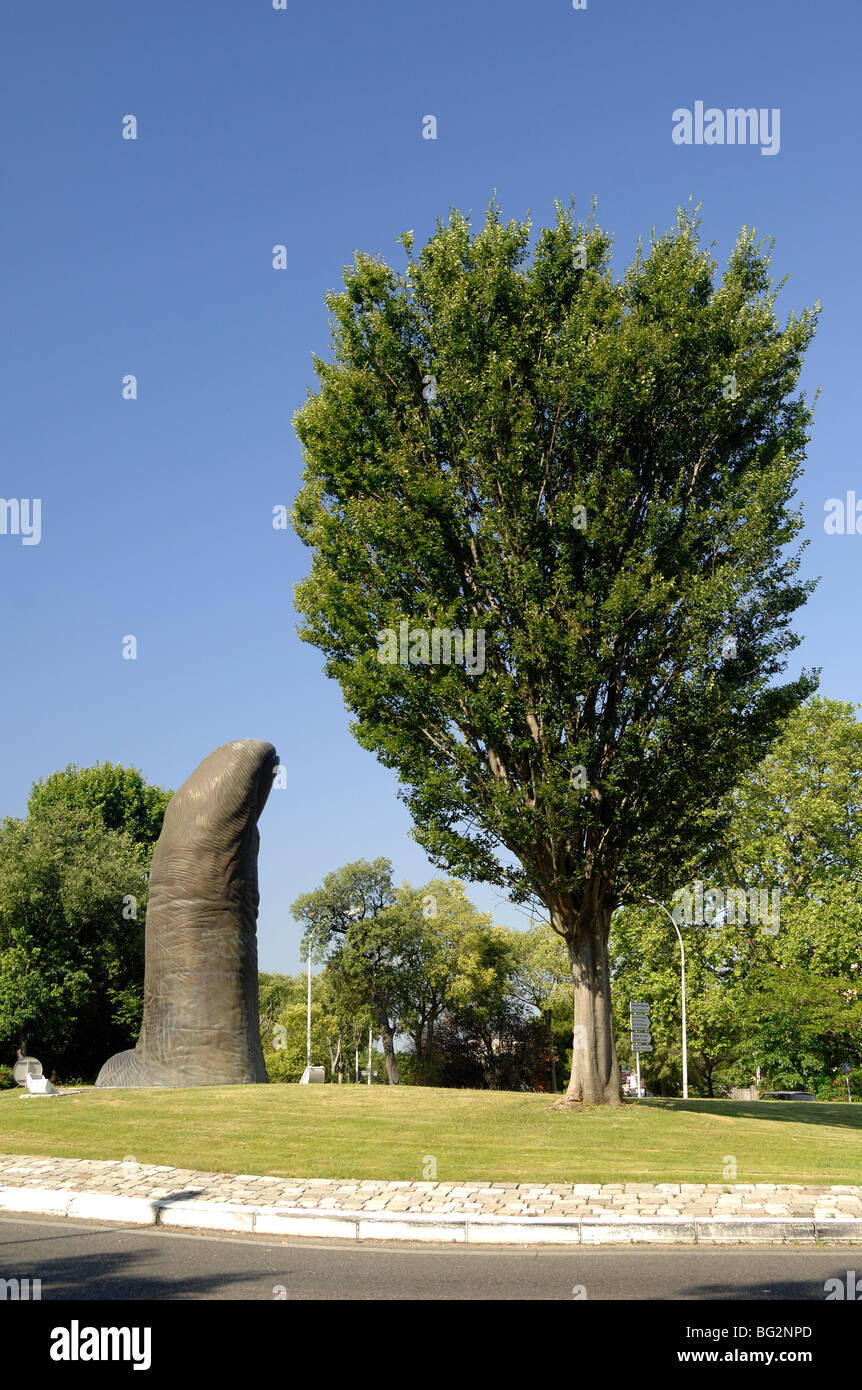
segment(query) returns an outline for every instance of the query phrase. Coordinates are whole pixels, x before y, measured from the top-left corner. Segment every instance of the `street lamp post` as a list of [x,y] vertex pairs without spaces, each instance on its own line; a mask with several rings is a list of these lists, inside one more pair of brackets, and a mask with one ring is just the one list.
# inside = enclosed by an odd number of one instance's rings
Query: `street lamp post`
[[307,972],[308,976],[307,983],[307,1067],[310,1074],[312,1051],[312,1017],[311,1013],[312,995],[312,954],[311,943],[309,942],[307,962]]
[[312,912],[309,918],[310,925],[308,938],[307,961],[307,1055],[305,1076],[310,1083],[311,1077],[312,1055],[312,949],[317,919],[316,914]]
[[646,900],[662,910],[670,921],[678,937],[681,951],[681,989],[682,1011],[682,1059],[683,1081],[683,1098],[688,1099],[687,1045],[686,1028],[685,960],[683,939],[676,921],[663,904],[648,896]]

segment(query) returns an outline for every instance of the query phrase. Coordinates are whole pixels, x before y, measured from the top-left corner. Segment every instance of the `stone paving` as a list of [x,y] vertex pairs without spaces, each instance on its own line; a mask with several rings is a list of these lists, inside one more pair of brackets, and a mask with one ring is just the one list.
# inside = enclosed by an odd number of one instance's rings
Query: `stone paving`
[[614,1184],[508,1183],[305,1179],[205,1172],[120,1160],[108,1161],[0,1155],[0,1187],[29,1188],[208,1203],[214,1202],[323,1212],[410,1213],[498,1216],[531,1216],[616,1219],[631,1217],[755,1217],[862,1218],[862,1187],[849,1185],[637,1183]]

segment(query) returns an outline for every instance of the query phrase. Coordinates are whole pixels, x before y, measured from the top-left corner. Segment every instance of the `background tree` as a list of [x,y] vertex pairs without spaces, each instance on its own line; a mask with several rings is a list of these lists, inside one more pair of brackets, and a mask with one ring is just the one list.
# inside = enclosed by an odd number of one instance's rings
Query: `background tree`
[[333,1079],[342,1084],[346,1077],[354,1079],[356,1054],[365,1052],[368,1037],[376,1022],[370,1003],[357,988],[355,980],[346,978],[333,966],[328,966],[320,977],[320,997],[323,1005],[327,1045]]
[[[615,281],[610,270],[610,238],[592,219],[579,225],[558,205],[556,224],[540,232],[529,264],[530,224],[502,221],[493,206],[477,235],[456,211],[415,258],[411,232],[400,237],[409,258],[403,274],[363,254],[345,271],[345,291],[331,294],[333,361],[314,360],[320,386],[295,417],[306,465],[292,523],[312,554],[311,574],[296,590],[303,637],[326,653],[326,673],[339,681],[359,742],[398,772],[420,845],[449,872],[498,884],[516,900],[542,903],[569,951],[577,1038],[567,1096],[574,1101],[619,1103],[620,1086],[611,1015],[607,942],[613,908],[649,893],[660,897],[716,835],[723,795],[763,757],[786,718],[815,686],[812,676],[776,684],[797,639],[789,624],[811,588],[797,580],[799,554],[786,551],[802,524],[792,505],[811,414],[794,390],[818,311],[778,324],[767,250],[743,229],[719,284],[712,256],[699,248],[695,215],[687,212]],[[428,629],[485,632],[485,669],[429,662]],[[387,662],[383,638],[404,622],[414,661]]]
[[747,1006],[745,1036],[739,1064],[750,1072],[758,1064],[770,1088],[815,1088],[844,1063],[862,1060],[862,771],[862,728],[852,704],[815,697],[794,715],[770,753],[730,796],[731,826],[721,870],[726,879],[780,892],[780,926],[775,936],[751,932],[752,946],[744,962]]
[[401,947],[397,1010],[403,1029],[411,1035],[420,1079],[430,1085],[434,1078],[434,1031],[439,1020],[447,1012],[472,1003],[480,1005],[488,991],[497,992],[501,961],[509,957],[508,933],[492,926],[491,914],[479,912],[469,900],[462,884],[456,880],[435,879],[415,890],[404,884],[397,894],[406,922]]
[[[306,1068],[307,1046],[307,1001],[285,1004],[277,1014],[273,1024],[267,1031],[263,1039],[264,1058],[270,1082],[298,1083]],[[332,1080],[332,1067],[328,1063],[329,1022],[322,1002],[313,996],[312,1005],[312,1056],[314,1064],[325,1066],[328,1080]]]
[[388,1082],[393,1085],[401,1084],[394,1044],[398,1021],[394,1011],[398,998],[398,973],[402,942],[409,931],[409,922],[400,906],[391,879],[391,862],[380,857],[373,861],[357,861],[327,875],[320,888],[297,898],[290,911],[304,926],[302,949],[306,951],[310,942],[317,960],[326,960],[328,968],[342,977],[343,987],[349,987],[354,995],[367,1000],[375,1016],[381,1036]]
[[[862,837],[862,727],[851,704],[814,697],[792,716],[767,757],[728,796],[730,820],[715,871],[703,888],[755,890],[770,897],[769,931],[747,911],[744,921],[729,922],[722,912],[713,924],[682,926],[686,944],[689,1058],[694,1092],[750,1085],[760,1067],[762,1089],[822,1089],[830,1085],[842,1063],[862,1060]],[[679,951],[674,934],[661,914],[649,909],[617,913],[611,943],[618,1037],[627,1039],[629,998],[642,997],[651,1002],[655,1053],[643,1059],[643,1071],[659,1088],[678,1084],[681,1062]],[[779,892],[779,922],[771,921],[772,893]]]
[[523,1003],[536,1009],[545,1027],[550,1090],[557,1092],[557,1048],[554,1022],[563,1014],[571,1018],[572,981],[569,958],[563,939],[546,921],[531,923],[529,931],[512,934],[517,954],[517,963],[512,982],[514,993]]
[[[641,1055],[642,1082],[660,1094],[678,1094],[682,1077],[681,986],[679,943],[665,915],[652,908],[622,910],[615,915],[610,940],[611,971],[614,990],[614,1019],[620,1052],[633,1069],[636,1061],[630,1045],[629,1001],[637,999],[650,1003],[653,1052]],[[725,1069],[738,1058],[742,1034],[748,944],[745,927],[680,925],[685,944],[689,1088],[692,1095],[714,1096],[726,1080]],[[750,1085],[749,1078],[731,1084]]]
[[[263,1045],[273,1045],[272,1033],[281,1014],[289,1007],[307,1000],[307,978],[303,975],[290,975],[260,971],[258,978],[258,1000],[260,1037]],[[314,990],[314,976],[312,986]]]
[[165,811],[172,792],[146,782],[139,769],[107,762],[84,768],[70,764],[64,769],[34,783],[27,804],[28,813],[37,815],[52,805],[84,810],[97,826],[126,833],[133,843],[153,848],[160,834]]
[[144,935],[149,863],[170,793],[147,785],[137,770],[106,764],[90,768],[70,767],[33,786],[26,819],[6,819],[0,828],[0,1038],[11,1055],[22,1042],[42,1056],[47,1072],[86,1077],[96,1072],[107,1056],[133,1043],[139,1031],[143,1005]]
[[[364,1049],[373,1015],[364,1001],[358,1000],[337,974],[327,969],[312,975],[312,1063],[325,1066],[328,1080],[341,1082],[354,1076],[349,1058],[357,1047]],[[260,972],[259,1003],[261,1038],[270,1081],[299,1082],[306,1066],[307,1042],[307,975],[268,974]]]
[[28,799],[26,819],[6,819],[0,828],[0,1037],[9,1051],[23,1044],[43,1055],[47,1071],[85,1077],[97,1071],[108,1055],[133,1043],[139,1031],[143,1004],[143,949],[149,863],[171,792],[146,783],[139,770],[106,763],[86,769],[71,765],[34,784]]
[[502,930],[499,934],[495,976],[487,980],[481,996],[448,1011],[438,1025],[436,1071],[440,1084],[484,1089],[541,1090],[547,1085],[547,1048],[543,1021],[518,996],[513,988],[512,975],[517,966],[517,952],[511,939],[515,934]]

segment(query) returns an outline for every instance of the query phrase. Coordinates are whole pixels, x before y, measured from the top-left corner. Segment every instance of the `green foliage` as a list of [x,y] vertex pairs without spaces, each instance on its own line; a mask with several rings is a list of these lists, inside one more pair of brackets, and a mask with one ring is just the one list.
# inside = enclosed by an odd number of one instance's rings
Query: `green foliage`
[[[352,981],[348,979],[333,965],[326,968],[318,978],[318,995],[325,1014],[325,1035],[332,1078],[340,1082],[354,1079],[356,1050],[360,1053],[360,1068],[368,1065],[367,1049],[369,1032],[376,1032],[373,1008]],[[372,1071],[377,1070],[378,1062],[373,1052],[372,1059]],[[402,1058],[399,1054],[399,1072]]]
[[[307,1004],[295,1003],[282,1009],[269,1036],[264,1038],[264,1057],[269,1078],[273,1082],[299,1082],[306,1066],[307,1028]],[[314,1064],[327,1066],[327,1080],[331,1080],[331,1070],[327,1065],[327,1023],[322,1004],[312,1001],[312,1057]]]
[[12,1089],[17,1086],[12,1069],[4,1065],[0,1065],[0,1090],[7,1089]]
[[433,1085],[437,1086],[441,1084],[438,1074],[438,1058],[436,1054],[429,1064],[427,1059],[413,1051],[408,1052],[399,1052],[398,1057],[399,1072],[402,1085],[411,1086]]
[[34,784],[28,800],[28,814],[37,816],[51,806],[77,808],[87,812],[93,824],[106,829],[125,832],[133,843],[154,846],[160,834],[165,811],[172,793],[146,782],[138,769],[105,762],[84,769],[71,764]]
[[[817,310],[778,324],[767,250],[744,228],[719,284],[713,259],[698,246],[696,218],[687,212],[615,281],[609,269],[610,237],[592,219],[579,225],[559,206],[555,226],[541,230],[528,265],[529,224],[503,221],[492,207],[479,233],[456,211],[416,257],[407,233],[404,273],[362,254],[345,273],[345,290],[327,297],[333,324],[333,361],[314,360],[320,384],[295,418],[306,467],[292,522],[312,554],[311,573],[296,591],[303,638],[325,652],[327,674],[339,680],[358,741],[399,773],[420,845],[450,872],[499,884],[521,898],[538,897],[573,936],[600,904],[665,890],[719,827],[721,796],[764,755],[788,715],[814,687],[813,677],[775,683],[797,641],[789,622],[812,586],[797,581],[799,557],[787,551],[802,523],[792,505],[811,414],[794,390]],[[486,631],[485,671],[473,676],[461,665],[389,664],[378,660],[378,634],[405,620],[418,627]],[[737,656],[725,660],[720,646],[727,631],[737,638]],[[422,395],[429,374],[439,386],[433,401]],[[722,389],[730,373],[739,385],[733,400]]]
[[410,912],[399,901],[391,880],[391,863],[383,857],[372,862],[359,860],[327,875],[319,889],[299,896],[290,911],[304,925],[303,950],[311,946],[318,959],[326,959],[330,973],[339,977],[338,993],[342,1002],[356,1010],[369,1007],[382,1038],[389,1084],[400,1084],[394,1044],[402,969],[402,955],[411,934]]
[[67,769],[34,786],[25,820],[6,819],[0,826],[0,1041],[12,1052],[26,1038],[30,1050],[41,1056],[47,1072],[94,1074],[108,1055],[134,1042],[142,1016],[144,934],[148,868],[169,793],[144,785],[137,771],[103,765],[93,769]]
[[505,1014],[507,983],[520,957],[515,934],[492,925],[490,914],[480,913],[470,902],[460,881],[435,879],[419,889],[392,887],[390,861],[359,861],[327,875],[320,888],[297,899],[291,910],[304,925],[303,950],[311,943],[319,959],[326,959],[325,985],[329,1007],[338,1017],[342,1048],[360,1013],[373,1018],[382,1038],[389,1082],[399,1081],[402,1053],[395,1060],[394,1041],[397,1032],[412,1037],[415,1061],[410,1072],[429,1084],[439,1073],[434,1060],[436,1031],[445,1017],[451,1030],[455,1018],[485,1022],[496,1013]]
[[[326,1081],[352,1080],[354,1076],[354,1050],[359,1047],[362,1055],[361,1066],[366,1067],[368,1033],[372,1018],[370,1009],[360,1003],[350,991],[344,989],[342,978],[328,968],[312,977],[312,1064],[326,1066]],[[259,988],[261,1038],[270,1081],[297,1082],[305,1069],[307,1049],[307,977],[260,973]]]
[[571,1011],[572,975],[568,953],[561,937],[546,921],[531,923],[529,931],[513,934],[513,940],[517,954],[517,963],[513,980],[514,990],[522,1000],[541,1011],[549,1009],[556,1013],[562,1010],[568,1016]]
[[528,1015],[517,999],[502,993],[495,1005],[490,1006],[487,1000],[482,1007],[464,1006],[446,1015],[438,1027],[433,1076],[434,1084],[487,1090],[544,1091],[550,1089],[550,1040],[543,1020],[535,1015]]
[[275,973],[268,973],[260,971],[258,977],[258,997],[261,1040],[265,1048],[267,1039],[281,1012],[291,1005],[301,1002],[307,998],[307,978],[301,975],[291,976]]
[[[862,729],[852,705],[815,697],[793,715],[768,757],[741,782],[728,799],[729,828],[719,848],[716,887],[751,887],[780,894],[780,919],[775,935],[751,920],[682,926],[686,947],[689,1057],[694,1093],[712,1093],[712,1086],[749,1086],[760,1066],[762,1089],[810,1089],[822,1096],[841,1062],[857,1062],[862,1054]],[[668,919],[651,908],[618,913],[611,942],[616,999],[615,1019],[621,1055],[627,1055],[628,999],[641,996],[651,1003],[655,1054],[642,1060],[643,1073],[656,1085],[678,1086],[681,1069],[679,947]]]
[[420,1059],[418,1069],[423,1081],[431,1085],[441,1073],[435,1062],[435,1031],[440,1018],[454,1016],[466,1008],[484,1015],[499,1007],[516,960],[516,935],[492,924],[491,914],[479,912],[469,900],[462,884],[456,880],[435,879],[416,891],[404,884],[397,897],[405,916],[405,930],[402,938],[397,999],[397,1012],[401,1029],[412,1036],[414,1052]]
[[[847,1077],[841,1072],[835,1077],[822,1080],[816,1092],[817,1100],[832,1103],[855,1103],[862,1102],[862,1068],[856,1066]],[[848,1098],[847,1084],[848,1078],[850,1085],[850,1097]]]
[[[653,909],[625,909],[616,915],[610,941],[614,995],[614,1019],[619,1059],[633,1069],[636,1061],[630,1045],[629,1003],[636,998],[650,1003],[654,1053],[641,1055],[642,1080],[657,1093],[675,1093],[681,1088],[682,1058],[680,955],[677,937],[665,915]],[[724,1070],[738,1058],[742,1034],[742,1011],[745,1004],[744,976],[736,975],[733,964],[739,945],[735,934],[702,928],[685,929],[688,1060],[690,1095],[712,1095],[720,1077],[729,1084],[748,1086],[751,1077],[728,1080]]]
[[446,986],[436,996],[437,1007],[414,1021],[414,1049],[423,1055],[423,1081],[429,1084],[495,1089],[528,1089],[537,1065],[533,1052],[533,1020],[512,987],[522,957],[519,933],[490,925],[490,916],[477,913],[468,902],[461,884],[456,881],[449,885],[454,918],[440,922],[436,917],[425,925],[424,934],[430,945],[429,957],[444,963]]

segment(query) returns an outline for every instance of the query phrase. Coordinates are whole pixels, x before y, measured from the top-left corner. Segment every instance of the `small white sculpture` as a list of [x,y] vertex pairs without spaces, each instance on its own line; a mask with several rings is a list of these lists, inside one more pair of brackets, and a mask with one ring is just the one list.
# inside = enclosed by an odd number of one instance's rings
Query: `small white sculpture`
[[32,1094],[40,1094],[55,1095],[59,1094],[58,1089],[45,1076],[35,1077],[29,1074],[26,1077],[26,1086],[28,1091]]

